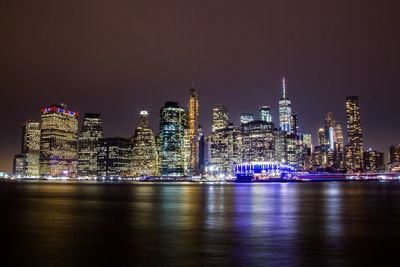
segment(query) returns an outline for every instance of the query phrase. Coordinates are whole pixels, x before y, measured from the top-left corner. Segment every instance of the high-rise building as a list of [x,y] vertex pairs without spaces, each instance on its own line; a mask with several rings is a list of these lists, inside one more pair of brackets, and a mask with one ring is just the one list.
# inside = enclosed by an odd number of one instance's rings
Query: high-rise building
[[390,157],[390,163],[399,162],[400,162],[400,144],[396,145],[394,145],[390,147],[390,154],[389,159]]
[[352,152],[348,154],[352,157],[346,160],[350,165],[346,166],[348,171],[354,171],[358,172],[363,170],[363,138],[362,133],[360,111],[359,98],[356,96],[350,96],[346,98],[347,127],[348,135],[348,143],[350,151]]
[[199,127],[199,166],[200,174],[203,174],[205,169],[206,159],[206,143],[204,133],[200,125]]
[[48,107],[42,108],[41,123],[40,156],[40,176],[64,176],[71,177],[76,175],[77,162],[78,158],[77,148],[78,120],[78,113],[68,110],[66,105],[60,104],[62,105],[52,105]]
[[240,130],[232,124],[230,124],[225,128],[216,130],[211,136],[211,151],[210,160],[209,173],[215,176],[234,176],[234,165],[240,163],[242,160],[242,134]]
[[241,125],[254,121],[254,114],[252,113],[241,113],[240,117],[240,121]]
[[259,118],[262,122],[263,121],[270,123],[272,122],[272,117],[271,113],[270,108],[269,106],[263,106],[259,108]]
[[140,111],[140,112],[138,125],[131,140],[132,142],[132,157],[131,176],[137,177],[142,176],[155,176],[159,174],[158,157],[157,147],[155,135],[149,125],[149,113],[145,110]]
[[13,175],[16,176],[25,176],[24,169],[24,155],[21,153],[19,153],[15,155],[13,161]]
[[98,176],[109,177],[122,177],[130,175],[131,161],[131,144],[130,140],[126,138],[116,137],[111,138],[104,138],[98,139],[97,146],[98,153],[97,160],[97,164]]
[[224,129],[228,127],[228,111],[226,107],[222,105],[217,105],[213,108],[212,127],[212,132],[214,132],[217,130]]
[[384,163],[384,154],[383,152],[379,152],[375,150],[370,149],[363,153],[364,164],[364,168],[366,171],[373,172],[380,170],[383,167]]
[[276,161],[286,164],[287,162],[287,135],[285,131],[277,130],[276,134],[275,135],[275,153]]
[[196,89],[192,88],[190,91],[189,105],[188,114],[188,126],[190,146],[190,165],[189,169],[191,174],[195,174],[199,173],[199,95]]
[[160,127],[161,149],[161,176],[181,176],[185,175],[185,130],[187,127],[186,111],[175,102],[166,102],[164,106],[160,111]]
[[343,132],[341,124],[337,121],[333,112],[327,112],[325,119],[325,130],[327,143],[329,150],[333,152],[333,167],[337,170],[343,170],[345,165],[344,154],[345,154],[344,149],[344,143]]
[[40,152],[40,123],[33,121],[28,121],[23,125],[22,138],[22,142],[21,151],[24,157],[24,168],[23,175],[30,177],[39,177],[40,160],[39,162]]
[[283,78],[282,85],[283,93],[282,97],[279,101],[279,115],[280,129],[281,131],[285,131],[288,135],[292,133],[292,124],[291,126],[292,116],[291,102],[288,97],[287,99],[286,92],[286,85],[285,78]]
[[85,113],[82,127],[79,139],[78,160],[78,164],[77,168],[79,176],[97,176],[97,144],[99,139],[103,137],[103,130],[102,119],[100,114],[90,113]]
[[297,136],[299,133],[299,118],[297,114],[292,114],[290,118],[291,119],[290,123],[291,125],[292,133]]
[[327,135],[325,130],[324,128],[320,128],[318,131],[318,145],[322,147],[323,146],[327,146],[329,143],[327,139]]
[[243,137],[243,162],[249,162],[266,161],[273,162],[276,160],[275,153],[275,134],[276,130],[273,123],[271,122],[256,120],[243,125],[242,127]]

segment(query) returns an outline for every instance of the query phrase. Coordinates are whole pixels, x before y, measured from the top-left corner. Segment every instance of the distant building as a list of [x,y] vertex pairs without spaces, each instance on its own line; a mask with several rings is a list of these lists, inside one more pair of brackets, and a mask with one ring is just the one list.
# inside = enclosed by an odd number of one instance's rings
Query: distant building
[[396,145],[394,145],[390,147],[390,157],[389,155],[390,159],[390,163],[399,162],[400,162],[400,144]]
[[361,121],[359,99],[357,96],[350,96],[346,98],[347,127],[348,135],[348,143],[349,147],[347,148],[351,150],[351,152],[347,154],[351,156],[351,158],[346,160],[349,165],[346,166],[348,170],[353,171],[363,171],[363,138],[361,125]]
[[128,176],[130,172],[131,164],[131,144],[130,140],[126,138],[116,137],[110,138],[102,138],[98,139],[97,146],[97,164],[98,176],[109,177],[119,177]]
[[40,138],[41,134],[40,127],[40,123],[33,121],[28,121],[23,125],[22,138],[21,152],[24,157],[24,166],[23,175],[30,177],[39,177],[40,161],[39,162],[40,155]]
[[211,142],[210,146],[211,148],[210,163],[208,173],[217,176],[234,176],[234,164],[239,164],[242,160],[242,134],[240,130],[232,124],[229,124],[227,128],[221,129],[216,130],[211,136]]
[[212,127],[212,132],[214,132],[217,130],[224,129],[228,127],[228,111],[226,107],[222,105],[217,105],[213,108]]
[[188,130],[190,147],[189,164],[189,170],[190,174],[198,174],[200,170],[199,165],[199,118],[200,120],[199,113],[199,96],[198,92],[194,87],[190,91],[189,105],[188,114]]
[[186,111],[175,102],[166,102],[164,106],[160,111],[160,141],[161,149],[160,147],[161,159],[161,176],[184,176],[186,167],[185,164],[185,131],[187,127]]
[[290,99],[286,96],[286,85],[285,78],[283,78],[282,84],[283,94],[280,100],[279,101],[279,115],[280,129],[281,131],[285,131],[288,135],[292,133],[292,124],[291,126],[292,118],[292,114],[291,103]]
[[240,116],[240,121],[241,125],[242,125],[246,124],[255,120],[254,118],[254,114],[250,113],[242,113]]
[[18,154],[16,154],[13,161],[13,175],[16,176],[24,176],[24,155],[20,153]]
[[278,130],[275,135],[275,155],[276,161],[286,164],[287,162],[287,133],[284,131]]
[[273,162],[276,160],[275,153],[275,134],[276,130],[272,122],[257,120],[242,125],[243,139],[243,162],[249,162],[264,161]]
[[77,150],[78,118],[78,113],[68,110],[66,105],[60,104],[62,105],[52,105],[48,107],[42,108],[41,123],[40,156],[40,176],[66,176],[71,177],[76,175],[78,156]]
[[270,123],[272,122],[272,117],[271,113],[270,108],[269,106],[263,106],[259,108],[259,120],[264,121]]
[[97,144],[99,139],[103,137],[103,130],[102,119],[100,114],[90,113],[86,113],[84,116],[83,124],[79,139],[78,160],[78,165],[77,167],[79,176],[97,176]]
[[370,149],[363,153],[364,165],[365,170],[370,172],[374,172],[379,170],[382,169],[382,168],[384,164],[384,153],[382,152],[378,152],[375,150]]

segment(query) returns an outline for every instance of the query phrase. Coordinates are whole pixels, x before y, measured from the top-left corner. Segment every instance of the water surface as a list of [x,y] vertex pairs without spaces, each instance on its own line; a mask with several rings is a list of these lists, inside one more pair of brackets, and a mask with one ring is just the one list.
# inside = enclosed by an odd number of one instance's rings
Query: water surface
[[379,266],[384,261],[393,259],[396,266],[400,244],[400,183],[358,182],[333,182],[319,183],[208,185],[190,184],[98,184],[27,182],[1,182],[0,187],[1,241],[3,245],[3,259],[16,266],[169,266]]

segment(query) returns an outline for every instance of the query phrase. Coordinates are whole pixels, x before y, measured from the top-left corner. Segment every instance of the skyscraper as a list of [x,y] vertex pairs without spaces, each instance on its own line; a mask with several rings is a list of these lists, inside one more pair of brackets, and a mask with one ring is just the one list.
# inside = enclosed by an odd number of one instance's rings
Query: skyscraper
[[242,134],[240,130],[231,123],[225,128],[216,130],[211,136],[211,153],[210,157],[211,169],[211,174],[215,176],[234,176],[234,164],[239,164],[242,160]]
[[240,121],[241,125],[243,125],[247,123],[251,122],[255,120],[254,115],[253,113],[241,113],[240,116]]
[[220,129],[224,129],[228,127],[228,111],[226,107],[222,105],[217,105],[213,108],[212,127],[212,132],[216,132],[215,131]]
[[271,113],[270,108],[269,106],[263,106],[259,108],[259,118],[262,122],[263,121],[270,123],[272,122],[272,117]]
[[24,155],[21,153],[19,153],[15,155],[13,161],[13,175],[16,176],[25,176],[24,169]]
[[199,96],[198,92],[194,87],[190,91],[189,105],[188,116],[188,126],[190,146],[190,173],[195,174],[199,172]]
[[378,171],[379,170],[383,167],[384,163],[384,154],[383,152],[379,152],[375,150],[370,149],[363,153],[364,167],[365,171],[374,172]]
[[354,171],[358,172],[363,170],[363,138],[362,133],[360,113],[359,98],[356,96],[350,96],[346,98],[347,127],[348,135],[348,142],[349,148],[351,151],[347,154],[351,156],[351,158],[346,160],[349,165],[345,167],[347,167],[348,171]]
[[109,177],[121,177],[128,176],[130,172],[131,164],[131,144],[130,140],[126,138],[116,137],[109,138],[99,138],[97,144],[98,148],[97,165],[98,172],[98,176]]
[[246,162],[265,161],[274,162],[276,158],[275,157],[275,130],[274,123],[260,120],[256,120],[243,125],[242,127],[243,135],[243,161]]
[[40,176],[66,176],[71,177],[76,175],[76,170],[78,157],[77,150],[78,117],[78,113],[68,110],[66,105],[60,104],[62,105],[52,105],[48,107],[42,108],[41,123],[40,157]]
[[390,157],[389,155],[390,159],[390,163],[399,162],[400,162],[400,144],[398,145],[394,145],[390,147]]
[[292,119],[291,117],[292,115],[291,102],[288,97],[287,99],[286,92],[286,85],[285,78],[283,78],[282,83],[282,87],[283,93],[282,97],[279,101],[279,115],[280,129],[288,134],[292,133],[292,127],[291,123]]
[[102,119],[100,114],[90,113],[85,113],[82,127],[79,139],[78,160],[78,164],[77,168],[79,176],[97,176],[97,144],[99,139],[103,137],[103,132]]
[[345,165],[344,156],[344,143],[343,132],[342,127],[339,121],[337,121],[333,112],[327,112],[325,119],[325,128],[326,138],[329,148],[333,153],[333,167],[337,170],[343,170]]
[[39,177],[39,170],[40,164],[39,160],[40,154],[40,123],[33,121],[28,121],[23,125],[22,138],[22,142],[21,151],[24,157],[24,168],[23,175],[30,177]]
[[175,102],[166,102],[164,106],[160,111],[160,118],[161,158],[161,176],[181,176],[185,175],[185,129],[187,128],[186,111]]
[[139,123],[132,137],[132,162],[131,175],[136,177],[141,176],[155,176],[159,174],[158,161],[158,156],[156,143],[156,139],[155,135],[149,126],[149,112],[143,109],[140,113]]

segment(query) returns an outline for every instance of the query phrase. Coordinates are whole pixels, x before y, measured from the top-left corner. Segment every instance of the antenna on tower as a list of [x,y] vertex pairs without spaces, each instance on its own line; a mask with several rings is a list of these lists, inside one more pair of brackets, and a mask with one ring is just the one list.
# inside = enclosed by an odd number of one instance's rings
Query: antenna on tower
[[283,93],[283,98],[286,98],[286,85],[285,78],[284,76],[282,81]]

